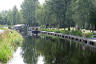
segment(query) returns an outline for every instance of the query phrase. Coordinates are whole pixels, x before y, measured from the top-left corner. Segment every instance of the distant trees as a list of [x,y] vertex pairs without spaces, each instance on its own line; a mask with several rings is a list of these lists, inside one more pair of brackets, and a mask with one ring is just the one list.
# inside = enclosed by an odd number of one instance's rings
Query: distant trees
[[71,1],[72,0],[47,0],[45,4],[43,6],[41,5],[40,7],[40,4],[38,8],[37,9],[36,14],[37,12],[36,20],[40,22],[38,23],[44,22],[40,25],[44,24],[42,25],[46,24],[45,25],[47,24],[52,27],[56,27],[63,28],[70,27],[75,25],[75,21],[74,23],[73,20],[70,18],[69,17],[68,13],[69,15],[69,9],[68,8]]
[[96,3],[95,5],[96,1],[94,0],[95,1],[91,0],[46,0],[46,1],[43,5],[39,5],[41,4],[37,1],[39,0],[24,0],[24,1],[21,6],[22,9],[19,12],[18,10],[15,5],[13,9],[8,11],[4,11],[0,13],[0,24],[6,24],[11,25],[18,24],[22,23],[27,24],[30,26],[34,26],[41,25],[52,27],[65,28],[67,27],[68,28],[77,26],[75,27],[80,28],[92,29],[92,30],[96,29]]
[[0,24],[3,25],[13,25],[23,23],[23,18],[20,10],[19,12],[18,10],[15,5],[13,9],[8,11],[4,11],[0,12]]
[[[94,3],[96,3],[96,1],[92,1],[92,0],[71,0],[70,4],[69,5],[68,9],[70,9],[67,12],[68,15],[70,15],[69,18],[71,18],[72,21],[74,21],[77,27],[79,27],[79,28],[85,28],[85,29],[93,29],[95,24],[96,25],[96,23],[94,23],[94,21],[92,20],[94,18],[94,19],[96,18],[95,12],[96,13],[95,9],[96,10],[96,5]],[[93,3],[93,2],[95,2]],[[95,21],[96,22],[96,21]],[[93,23],[94,23],[94,24]]]
[[[73,21],[69,21],[67,18],[66,14],[68,5],[70,1],[71,0],[60,0],[62,1],[56,0],[47,0],[45,4],[44,5],[40,7],[40,4],[37,10],[40,10],[36,12],[39,13],[37,12],[42,12],[36,15],[39,15],[36,17],[41,16],[38,18],[42,18],[42,22],[43,21],[44,21],[43,25],[45,23],[46,24],[50,24],[50,26],[51,26],[55,27],[53,26],[58,27],[68,27],[73,25],[75,24],[71,22]],[[41,15],[40,16],[40,14],[41,14]],[[43,16],[44,17],[42,17],[42,16]],[[38,21],[38,20],[37,19],[37,21]],[[39,21],[39,23],[40,23],[40,22]]]
[[38,24],[37,23],[35,17],[35,11],[37,6],[38,0],[24,0],[24,1],[21,7],[22,7],[22,12],[24,20],[24,22],[30,26],[34,26]]
[[49,10],[56,15],[57,20],[58,24],[58,27],[67,27],[72,24],[69,23],[72,21],[68,21],[66,17],[66,13],[67,11],[68,5],[70,2],[70,0],[60,0],[62,1],[58,0],[51,0],[47,1],[47,4],[45,5],[49,6]]
[[0,13],[0,24],[2,24],[2,25],[6,24],[7,20],[7,14],[6,16],[7,12],[8,11],[2,11],[4,12]]
[[7,12],[9,13],[7,15],[8,19],[9,22],[7,22],[12,24],[10,25],[13,25],[23,23],[23,18],[20,10],[19,12],[18,10],[15,5],[13,9],[12,10],[11,12],[11,10]]
[[96,30],[96,3],[95,5],[96,1],[91,1],[90,8],[89,12],[90,11],[89,15],[89,19],[90,19],[88,23],[90,24],[91,28],[91,29]]
[[56,20],[56,15],[49,10],[48,7],[44,6],[42,6],[38,5],[38,9],[37,7],[35,14],[36,12],[36,17],[35,15],[36,19],[36,20],[39,24],[40,25],[48,25],[48,23],[51,27],[51,25],[56,26],[58,26],[58,24]]
[[41,5],[40,7],[40,4],[36,11],[36,18],[37,22],[41,23],[41,25],[51,24],[49,25],[54,26],[54,24],[56,28],[57,26],[60,27],[64,28],[67,27],[72,27],[76,26],[78,28],[84,28],[89,29],[96,28],[96,20],[95,22],[96,18],[96,4],[95,6],[96,1],[88,0],[46,0],[46,2],[43,6]]

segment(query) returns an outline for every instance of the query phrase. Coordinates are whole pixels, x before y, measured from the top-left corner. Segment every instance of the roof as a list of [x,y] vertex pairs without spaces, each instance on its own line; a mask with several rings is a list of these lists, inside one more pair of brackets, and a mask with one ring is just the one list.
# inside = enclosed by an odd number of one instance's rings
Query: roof
[[13,26],[16,27],[24,26],[24,24],[18,24],[16,25]]

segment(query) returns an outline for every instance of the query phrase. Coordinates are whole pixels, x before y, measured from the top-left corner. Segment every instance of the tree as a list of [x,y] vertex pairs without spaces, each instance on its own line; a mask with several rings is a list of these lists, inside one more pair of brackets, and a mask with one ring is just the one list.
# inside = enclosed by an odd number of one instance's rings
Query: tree
[[7,14],[7,24],[10,25],[20,24],[23,23],[23,18],[20,10],[19,12],[18,10],[15,5],[13,9],[8,11]]
[[9,25],[13,25],[13,17],[12,10],[9,10],[7,16],[7,24]]
[[[51,26],[54,27],[56,27],[57,23],[56,21],[56,17],[54,13],[50,12],[50,10],[45,6],[38,5],[38,9],[37,7],[35,14],[36,13],[35,17],[36,15],[36,21],[41,25],[45,25],[49,24],[50,26],[51,28]],[[53,26],[53,25],[54,25],[55,26]]]
[[24,0],[24,1],[21,7],[22,7],[22,12],[24,20],[24,22],[30,26],[34,26],[38,24],[37,23],[35,17],[35,12],[37,5],[38,1],[36,0]]
[[96,4],[95,6],[96,1],[91,1],[90,4],[90,12],[89,13],[90,17],[88,22],[91,26],[92,31],[93,30],[96,30]]

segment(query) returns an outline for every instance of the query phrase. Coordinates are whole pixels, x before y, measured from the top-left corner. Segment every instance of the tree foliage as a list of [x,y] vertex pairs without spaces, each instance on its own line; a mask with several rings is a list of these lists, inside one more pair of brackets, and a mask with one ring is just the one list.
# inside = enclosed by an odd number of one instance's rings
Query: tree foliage
[[12,25],[19,24],[23,23],[23,18],[21,12],[19,11],[18,10],[15,5],[12,10],[6,11],[2,11],[0,14],[0,24],[3,25]]
[[21,7],[22,7],[22,12],[24,20],[24,22],[30,26],[33,26],[37,24],[36,20],[35,19],[35,10],[37,6],[38,1],[36,0],[24,0],[24,1]]

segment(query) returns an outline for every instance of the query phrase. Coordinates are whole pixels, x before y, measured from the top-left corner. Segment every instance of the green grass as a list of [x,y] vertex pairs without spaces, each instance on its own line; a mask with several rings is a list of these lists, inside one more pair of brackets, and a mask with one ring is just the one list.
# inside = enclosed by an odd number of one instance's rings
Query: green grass
[[[71,35],[69,34],[82,37],[82,33],[84,33],[80,30],[73,30],[69,31],[66,29],[67,30],[61,29],[47,29],[49,28],[45,29],[47,28],[43,28],[38,30],[45,31],[58,33],[68,34]],[[92,35],[96,35],[96,34],[92,34],[91,32],[86,32],[88,31],[85,32],[86,38],[92,38]]]
[[0,34],[0,61],[3,62],[7,62],[12,56],[13,51],[22,43],[23,39],[21,35],[17,32],[12,30],[6,29],[5,28],[4,33]]

